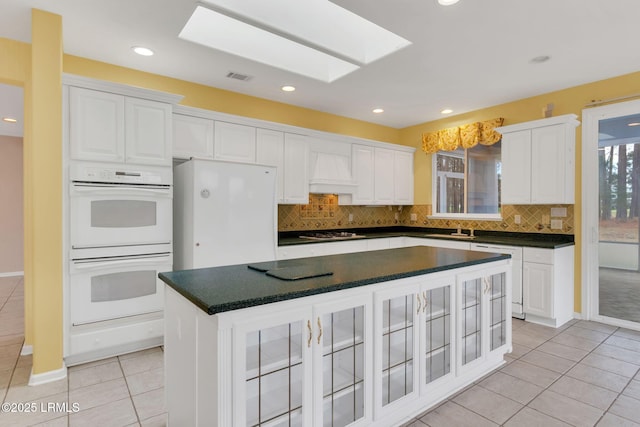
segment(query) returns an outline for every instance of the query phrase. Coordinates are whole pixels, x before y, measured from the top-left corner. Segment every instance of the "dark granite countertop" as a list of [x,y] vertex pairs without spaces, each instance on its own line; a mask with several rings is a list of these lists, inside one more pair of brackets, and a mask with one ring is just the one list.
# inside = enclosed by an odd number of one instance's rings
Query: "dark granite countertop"
[[259,263],[258,267],[278,273],[307,271],[320,274],[333,273],[313,278],[296,280],[282,280],[253,269],[246,264],[230,266],[168,272],[159,274],[160,279],[188,299],[198,307],[209,314],[213,314],[334,291],[479,264],[510,258],[510,255],[428,247],[409,247],[403,248],[363,252]]
[[[325,231],[349,231],[365,237],[361,239],[368,239],[398,237],[411,237],[463,241],[467,242],[543,248],[552,249],[574,245],[574,235],[561,234],[525,233],[475,230],[475,239],[460,239],[443,236],[433,236],[433,234],[449,234],[457,230],[454,229],[429,228],[398,226],[396,227],[363,228],[332,230]],[[345,241],[350,239],[338,240],[310,240],[297,237],[305,231],[279,232],[278,246],[323,243],[337,241]],[[464,233],[468,234],[469,230],[463,229]]]

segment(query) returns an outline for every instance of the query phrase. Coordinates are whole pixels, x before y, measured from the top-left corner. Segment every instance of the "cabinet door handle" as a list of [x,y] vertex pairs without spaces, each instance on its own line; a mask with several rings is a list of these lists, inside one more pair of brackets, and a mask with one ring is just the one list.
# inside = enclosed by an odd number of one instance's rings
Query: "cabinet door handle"
[[421,298],[419,293],[416,294],[418,303],[417,311],[417,314],[419,314],[422,306],[422,303]]
[[307,341],[308,349],[311,345],[312,339],[312,329],[311,320],[308,320],[307,326],[308,328],[308,343]]
[[427,312],[426,311],[428,305],[427,292],[425,292],[427,291],[423,292],[423,297],[424,303],[423,312]]
[[317,323],[319,330],[319,334],[317,340],[318,344],[322,343],[321,342],[321,338],[323,333],[321,321],[319,316],[317,319]]

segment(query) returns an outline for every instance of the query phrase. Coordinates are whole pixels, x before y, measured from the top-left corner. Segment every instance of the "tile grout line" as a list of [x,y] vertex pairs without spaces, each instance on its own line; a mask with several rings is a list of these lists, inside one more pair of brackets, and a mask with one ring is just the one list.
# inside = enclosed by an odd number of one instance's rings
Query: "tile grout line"
[[123,376],[127,389],[129,395],[129,399],[134,410],[136,417],[138,425],[141,425],[141,421],[139,413],[134,401],[133,398],[129,384],[129,382],[122,366],[120,357],[116,355],[116,357],[118,361],[118,366],[119,366]]

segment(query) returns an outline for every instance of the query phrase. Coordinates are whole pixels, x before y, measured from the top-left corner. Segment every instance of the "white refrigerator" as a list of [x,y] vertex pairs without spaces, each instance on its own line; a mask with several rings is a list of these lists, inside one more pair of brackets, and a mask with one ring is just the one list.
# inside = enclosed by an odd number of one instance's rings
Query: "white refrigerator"
[[275,260],[277,241],[276,167],[269,166],[200,159],[193,159],[174,167],[174,230],[174,270],[179,270],[210,267]]

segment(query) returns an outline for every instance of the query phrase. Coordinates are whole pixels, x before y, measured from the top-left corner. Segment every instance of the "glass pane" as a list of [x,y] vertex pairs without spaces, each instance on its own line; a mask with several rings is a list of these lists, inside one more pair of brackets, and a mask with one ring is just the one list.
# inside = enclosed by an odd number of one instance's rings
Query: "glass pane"
[[436,164],[438,184],[436,191],[437,196],[436,209],[436,213],[464,213],[464,186],[465,182],[464,177],[465,170],[464,161],[464,150],[458,150],[454,152],[436,154]]
[[463,293],[462,298],[463,309],[462,310],[462,331],[463,335],[462,344],[462,363],[463,365],[475,360],[481,356],[481,302],[482,280],[477,279],[464,282],[462,286]]
[[[149,226],[155,226],[157,222],[156,219],[156,213],[157,209],[155,201],[129,200],[97,200],[91,202],[91,227],[102,228],[129,228]],[[131,214],[135,211],[135,215]]]
[[425,357],[425,382],[429,383],[449,373],[451,364],[450,355],[451,338],[450,323],[451,319],[450,310],[450,286],[432,290],[426,293],[427,297],[425,333],[426,352]]
[[323,337],[323,412],[324,416],[323,424],[330,426],[344,426],[362,417],[364,413],[363,387],[364,383],[364,345],[363,341],[364,331],[364,307],[358,307],[324,315],[322,319]]
[[490,310],[491,344],[490,349],[493,350],[505,344],[506,342],[506,304],[507,304],[505,292],[505,273],[501,274],[497,274],[490,277]]
[[91,277],[91,302],[105,302],[122,300],[152,295],[156,293],[157,274],[156,270],[145,270],[141,271],[136,271],[113,273],[95,276]]
[[383,330],[382,343],[383,360],[382,367],[382,378],[383,386],[382,404],[386,405],[413,391],[413,371],[412,362],[414,349],[413,344],[413,301],[416,295],[410,295],[398,297],[383,302],[383,307],[388,311],[391,325]]
[[640,231],[640,224],[638,218],[640,214],[640,143],[627,143],[632,139],[637,140],[640,135],[640,115],[633,115],[608,119],[599,121],[599,194],[600,198],[599,213],[599,314],[610,317],[637,322],[640,322],[640,261]]
[[302,333],[302,322],[295,322],[248,333],[246,337],[246,388],[247,396],[246,409],[247,425],[256,426],[289,425],[301,425],[302,419],[303,374],[302,357],[303,338]]
[[467,179],[468,186],[467,205],[467,213],[475,213],[490,214],[499,212],[499,195],[501,168],[501,142],[488,146],[478,145],[467,151],[468,164]]

